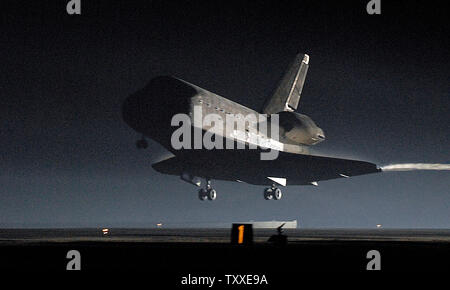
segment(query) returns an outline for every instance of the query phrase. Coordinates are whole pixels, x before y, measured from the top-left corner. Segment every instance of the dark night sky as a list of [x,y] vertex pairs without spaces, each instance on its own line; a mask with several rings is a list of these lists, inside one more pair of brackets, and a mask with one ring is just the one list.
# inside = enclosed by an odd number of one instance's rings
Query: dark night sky
[[2,1],[0,39],[0,227],[137,226],[153,226],[156,222],[175,223],[225,222],[251,220],[297,219],[302,227],[374,227],[377,223],[389,227],[450,227],[450,176],[448,172],[394,172],[323,182],[317,187],[287,187],[282,201],[265,201],[262,195],[263,187],[219,181],[212,181],[219,195],[215,202],[200,202],[197,197],[197,189],[176,177],[162,175],[151,169],[150,164],[165,154],[165,150],[154,141],[146,151],[137,151],[133,143],[139,136],[121,120],[120,106],[123,100],[158,74],[171,74],[250,107],[259,109],[296,53],[305,52],[311,56],[309,71],[298,110],[312,117],[325,132],[328,140],[315,147],[317,151],[334,155],[372,161],[380,165],[415,162],[450,163],[449,150],[450,99],[449,14],[443,2],[382,1],[382,14],[369,16],[365,9],[367,1],[284,1],[218,4],[219,1],[82,1],[82,16],[68,16],[65,11],[66,1]]

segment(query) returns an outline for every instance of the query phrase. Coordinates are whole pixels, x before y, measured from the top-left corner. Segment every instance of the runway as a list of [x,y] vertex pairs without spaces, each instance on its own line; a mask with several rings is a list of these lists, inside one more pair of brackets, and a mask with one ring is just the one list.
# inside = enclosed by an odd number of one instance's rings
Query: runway
[[[0,229],[0,245],[37,242],[41,243],[50,242],[54,243],[61,242],[129,242],[168,243],[174,242],[193,243],[226,243],[230,242],[231,229],[197,228],[154,228],[150,229],[138,228],[131,229],[113,228],[108,229],[108,234],[104,235],[101,228],[88,228],[86,229]],[[285,229],[284,233],[290,243],[302,242],[351,241],[385,241],[408,242],[437,242],[450,243],[450,229]],[[254,229],[254,243],[265,243],[271,235],[277,234],[275,229]]]
[[81,254],[82,271],[121,270],[139,272],[145,272],[156,279],[165,279],[171,286],[180,287],[179,281],[183,275],[213,273],[220,276],[228,273],[243,274],[260,274],[269,276],[271,286],[285,281],[294,283],[298,274],[311,271],[366,271],[369,260],[367,256],[370,251],[376,250],[381,256],[381,270],[386,271],[450,271],[450,229],[369,229],[297,229],[285,230],[288,242],[285,246],[267,242],[270,236],[276,234],[275,230],[254,229],[254,243],[250,245],[234,245],[230,242],[231,229],[166,229],[162,228],[144,229],[128,229],[110,228],[108,234],[104,235],[101,228],[92,229],[0,229],[0,255],[2,259],[0,270],[65,271],[68,261],[67,254],[74,249]]

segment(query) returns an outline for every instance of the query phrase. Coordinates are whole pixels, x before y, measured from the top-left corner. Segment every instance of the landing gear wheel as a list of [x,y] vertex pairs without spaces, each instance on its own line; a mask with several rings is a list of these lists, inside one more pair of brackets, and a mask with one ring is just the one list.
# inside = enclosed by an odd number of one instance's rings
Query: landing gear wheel
[[273,196],[275,200],[280,200],[282,198],[282,194],[281,189],[277,188],[276,187],[273,191]]
[[266,200],[270,200],[273,199],[272,189],[270,188],[266,188],[264,191],[264,197]]
[[204,189],[200,189],[198,193],[198,196],[200,200],[204,201],[208,198],[207,191]]
[[211,189],[208,190],[207,195],[208,199],[211,200],[215,200],[217,196],[217,194],[216,190],[211,188]]
[[137,141],[136,142],[136,147],[139,149],[146,149],[148,146],[148,142],[143,138]]

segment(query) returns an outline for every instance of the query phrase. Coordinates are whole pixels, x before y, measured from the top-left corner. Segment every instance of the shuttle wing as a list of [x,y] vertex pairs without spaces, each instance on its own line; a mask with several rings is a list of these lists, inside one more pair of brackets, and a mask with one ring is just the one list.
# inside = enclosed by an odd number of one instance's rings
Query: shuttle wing
[[195,176],[220,180],[239,181],[257,185],[269,185],[273,182],[273,178],[286,179],[286,185],[310,185],[320,181],[339,178],[343,178],[379,172],[382,171],[374,164],[369,162],[314,155],[295,154],[284,152],[279,152],[278,158],[274,160],[260,160],[260,150],[188,150],[190,151],[152,165],[154,169],[162,173],[176,175],[180,176],[184,172],[188,172]]
[[273,114],[285,111],[293,111],[297,109],[301,95],[307,72],[309,63],[309,56],[306,54],[298,54],[279,83],[273,95],[267,100],[262,112],[266,114]]

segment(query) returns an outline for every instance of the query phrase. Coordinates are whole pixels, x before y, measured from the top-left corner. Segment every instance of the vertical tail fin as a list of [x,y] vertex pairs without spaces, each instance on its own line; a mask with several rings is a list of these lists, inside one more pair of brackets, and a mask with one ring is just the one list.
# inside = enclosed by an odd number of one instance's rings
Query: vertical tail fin
[[293,111],[297,109],[301,95],[302,90],[305,80],[308,68],[309,60],[309,56],[306,54],[298,54],[289,68],[285,73],[274,93],[266,102],[262,111],[264,114],[272,114],[284,111]]

